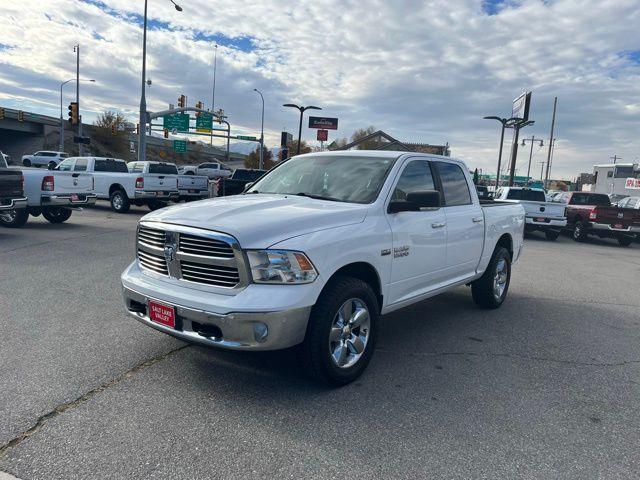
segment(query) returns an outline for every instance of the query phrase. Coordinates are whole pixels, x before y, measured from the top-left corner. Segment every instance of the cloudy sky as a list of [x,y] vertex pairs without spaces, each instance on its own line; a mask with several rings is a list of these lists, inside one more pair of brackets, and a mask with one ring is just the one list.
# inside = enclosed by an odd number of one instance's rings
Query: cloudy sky
[[[555,175],[570,178],[615,154],[636,163],[640,154],[640,3],[636,0],[499,0],[483,1],[461,0],[418,1],[406,0],[299,0],[295,2],[272,0],[179,0],[184,10],[178,13],[169,0],[149,0],[148,77],[154,81],[147,94],[149,111],[160,110],[177,101],[178,94],[188,95],[190,105],[199,100],[211,105],[213,44],[219,44],[215,108],[224,107],[236,134],[259,134],[261,103],[254,87],[265,93],[267,143],[275,147],[281,130],[297,131],[297,112],[280,106],[288,102],[320,105],[325,115],[340,117],[340,129],[329,137],[349,137],[355,128],[373,125],[404,141],[451,144],[452,155],[465,159],[470,166],[495,171],[500,124],[482,119],[484,115],[510,116],[512,99],[525,90],[533,91],[531,116],[537,123],[521,133],[548,138],[554,96],[558,96],[557,137],[554,165]],[[83,119],[91,121],[104,109],[119,110],[136,122],[140,84],[143,0],[4,0],[0,13],[2,28],[0,35],[0,105],[59,116],[59,84],[75,75],[74,43],[81,44],[81,77],[97,79],[96,84],[81,84]],[[532,171],[539,175],[540,163],[546,156],[546,147],[534,150]],[[525,173],[528,147],[520,149],[518,173]],[[303,127],[303,137],[313,142],[316,133]],[[67,85],[65,104],[72,99],[73,85]]]

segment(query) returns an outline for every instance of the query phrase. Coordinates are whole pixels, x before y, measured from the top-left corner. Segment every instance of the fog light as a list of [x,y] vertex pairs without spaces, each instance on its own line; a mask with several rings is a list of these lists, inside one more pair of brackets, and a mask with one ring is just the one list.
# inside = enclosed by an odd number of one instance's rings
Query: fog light
[[258,323],[254,323],[253,330],[254,328],[254,336],[255,340],[259,343],[262,343],[266,341],[268,334],[268,327],[266,324],[257,322]]

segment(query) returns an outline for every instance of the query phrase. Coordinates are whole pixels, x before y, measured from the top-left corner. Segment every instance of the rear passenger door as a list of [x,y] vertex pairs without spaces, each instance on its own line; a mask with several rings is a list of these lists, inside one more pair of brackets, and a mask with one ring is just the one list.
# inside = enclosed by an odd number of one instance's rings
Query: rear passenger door
[[456,163],[439,161],[436,164],[444,199],[444,210],[447,225],[446,254],[446,269],[447,278],[450,283],[475,275],[482,252],[484,241],[484,217],[479,202],[474,203],[467,179],[461,166]]

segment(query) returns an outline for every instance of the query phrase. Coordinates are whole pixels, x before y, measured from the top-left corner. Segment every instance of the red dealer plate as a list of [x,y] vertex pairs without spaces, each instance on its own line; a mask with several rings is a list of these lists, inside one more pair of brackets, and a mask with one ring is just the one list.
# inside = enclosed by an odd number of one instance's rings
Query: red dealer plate
[[78,201],[79,199],[79,198],[78,194],[71,194],[71,201]]
[[622,229],[624,228],[623,224],[615,224],[614,227],[616,229]]
[[154,301],[149,301],[148,305],[149,315],[150,319],[154,322],[168,327],[175,328],[175,311],[174,307],[170,306]]

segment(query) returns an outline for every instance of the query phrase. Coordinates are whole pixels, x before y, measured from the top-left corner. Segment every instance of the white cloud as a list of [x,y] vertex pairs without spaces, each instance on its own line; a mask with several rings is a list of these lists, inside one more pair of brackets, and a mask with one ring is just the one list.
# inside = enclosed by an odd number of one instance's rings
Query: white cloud
[[[533,90],[532,117],[537,123],[523,132],[547,138],[554,95],[559,97],[554,171],[569,178],[616,153],[629,161],[638,157],[637,125],[640,115],[640,68],[638,56],[626,55],[640,49],[640,6],[636,0],[574,1],[567,0],[510,2],[495,15],[484,14],[478,1],[376,1],[312,0],[296,2],[191,0],[183,3],[183,13],[176,12],[168,0],[150,1],[150,18],[171,27],[149,31],[148,74],[154,85],[147,90],[150,110],[163,109],[183,92],[193,104],[197,98],[210,105],[212,45],[199,36],[222,35],[228,39],[252,38],[254,51],[243,51],[224,45],[219,46],[216,104],[225,108],[236,133],[255,134],[260,128],[260,99],[252,90],[259,87],[265,95],[268,141],[275,146],[282,128],[297,131],[297,112],[280,107],[285,102],[322,105],[325,114],[340,117],[339,136],[349,136],[355,128],[372,124],[403,140],[451,144],[454,155],[464,158],[471,166],[493,171],[497,154],[498,124],[481,120],[488,114],[509,115],[511,99],[527,88]],[[3,74],[0,90],[2,103],[58,115],[60,82],[75,75],[74,43],[82,44],[82,76],[97,79],[97,84],[82,84],[82,107],[86,118],[106,108],[116,108],[136,118],[140,90],[141,30],[131,15],[141,14],[142,2],[106,0],[100,5],[68,0],[24,0],[18,4],[3,5],[0,18],[4,26],[0,52]],[[527,154],[522,149],[519,158],[520,173]],[[305,138],[312,140],[315,132],[304,129]],[[538,152],[536,162],[547,152]]]

